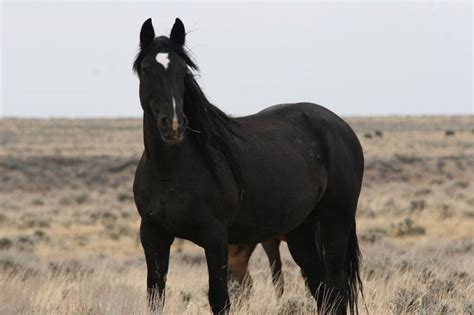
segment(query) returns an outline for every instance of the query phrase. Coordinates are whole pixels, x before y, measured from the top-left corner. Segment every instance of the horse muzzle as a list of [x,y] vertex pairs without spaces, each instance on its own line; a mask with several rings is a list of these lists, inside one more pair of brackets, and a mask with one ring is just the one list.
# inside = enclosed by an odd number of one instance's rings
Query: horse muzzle
[[184,132],[187,127],[187,119],[184,115],[181,119],[175,117],[170,121],[166,116],[162,118],[158,125],[160,132],[161,137],[164,142],[170,145],[174,145],[178,144],[183,140],[184,136]]

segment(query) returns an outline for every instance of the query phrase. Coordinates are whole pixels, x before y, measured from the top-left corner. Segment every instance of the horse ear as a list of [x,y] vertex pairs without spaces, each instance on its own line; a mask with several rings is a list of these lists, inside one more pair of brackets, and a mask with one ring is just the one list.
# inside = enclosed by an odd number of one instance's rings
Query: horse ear
[[170,39],[177,44],[181,46],[184,45],[185,41],[185,29],[184,25],[180,19],[176,18],[175,22],[172,28],[170,35]]
[[142,49],[152,44],[155,37],[155,32],[152,23],[152,19],[150,18],[143,23],[140,34],[140,46]]

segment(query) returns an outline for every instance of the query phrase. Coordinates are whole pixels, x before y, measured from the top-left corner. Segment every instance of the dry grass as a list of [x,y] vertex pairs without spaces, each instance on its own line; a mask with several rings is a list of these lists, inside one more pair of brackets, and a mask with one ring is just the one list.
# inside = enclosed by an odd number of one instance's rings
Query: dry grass
[[[138,218],[131,193],[133,173],[142,147],[141,124],[139,120],[7,120],[0,121],[0,201],[0,314],[31,313],[143,314],[147,312],[145,300],[145,265],[138,239]],[[444,117],[404,118],[350,118],[362,141],[366,157],[366,174],[358,212],[358,226],[364,260],[365,305],[371,314],[402,313],[432,314],[437,313],[474,314],[474,139],[472,117]],[[277,300],[274,295],[266,259],[260,247],[251,260],[251,271],[255,288],[245,297],[232,289],[232,312],[238,314],[294,314],[315,312],[314,302],[307,294],[300,275],[287,250],[286,245],[282,246],[286,282],[284,298]],[[165,313],[209,313],[207,298],[207,273],[203,251],[193,244],[177,240],[172,249]]]

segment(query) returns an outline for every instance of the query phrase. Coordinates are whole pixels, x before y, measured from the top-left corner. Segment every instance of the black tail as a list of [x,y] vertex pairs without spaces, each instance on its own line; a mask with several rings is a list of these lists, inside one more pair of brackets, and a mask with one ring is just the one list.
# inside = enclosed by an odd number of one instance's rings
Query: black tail
[[363,286],[360,275],[360,267],[361,255],[358,242],[356,231],[356,226],[355,221],[349,236],[348,247],[347,246],[346,266],[347,282],[346,286],[348,303],[349,310],[351,314],[358,314],[358,293],[360,292],[363,298]]

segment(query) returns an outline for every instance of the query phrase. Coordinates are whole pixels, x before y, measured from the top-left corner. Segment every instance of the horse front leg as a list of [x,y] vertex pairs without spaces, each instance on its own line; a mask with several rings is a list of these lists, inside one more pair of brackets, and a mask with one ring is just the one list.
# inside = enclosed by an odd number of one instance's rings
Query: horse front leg
[[140,230],[140,236],[142,245],[144,250],[147,267],[147,298],[150,311],[154,312],[163,308],[165,300],[165,289],[167,272],[168,272],[170,248],[174,238],[168,234],[157,230],[142,220]]
[[[227,233],[223,231],[222,233],[213,233],[214,236],[207,240],[204,246],[208,269],[209,279],[209,291],[208,296],[211,309],[214,314],[228,314],[230,307],[230,302],[228,293],[227,280],[228,258],[228,252]],[[218,229],[222,231],[224,229]]]

